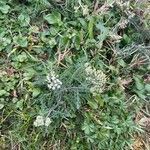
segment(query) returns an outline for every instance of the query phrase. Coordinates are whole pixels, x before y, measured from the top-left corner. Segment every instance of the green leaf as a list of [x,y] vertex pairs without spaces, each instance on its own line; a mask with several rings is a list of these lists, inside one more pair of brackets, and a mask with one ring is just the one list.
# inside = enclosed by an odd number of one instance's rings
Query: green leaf
[[85,133],[86,134],[88,135],[89,134],[92,132],[94,132],[94,125],[93,124],[89,124],[86,122],[84,122],[84,126],[83,124],[82,129]]
[[57,44],[55,38],[51,38],[48,43],[49,43],[51,48],[52,48]]
[[82,26],[82,28],[87,29],[87,21],[86,23],[85,19],[82,18],[78,18],[78,20]]
[[145,86],[145,90],[148,92],[150,92],[150,84],[146,84]]
[[16,103],[16,108],[19,108],[21,111],[23,108],[23,102],[25,101],[21,100]]
[[53,27],[53,25],[50,29],[50,34],[54,35],[53,36],[57,35],[58,31],[59,33],[59,28],[56,26]]
[[28,45],[27,37],[22,37],[20,34],[19,36],[15,36],[13,40],[14,40],[14,43],[22,47],[27,47]]
[[88,105],[89,104],[91,108],[96,109],[98,108],[98,106],[97,102],[93,101],[88,101]]
[[0,96],[6,95],[7,93],[8,92],[4,90],[0,90]]
[[0,108],[1,110],[4,106],[4,104],[0,104]]
[[144,94],[138,91],[136,93],[141,99],[145,99],[146,97]]
[[24,79],[25,80],[29,80],[35,76],[36,72],[34,69],[30,68],[28,68],[23,75]]
[[102,107],[104,106],[104,101],[101,97],[100,95],[96,95],[94,98],[97,103]]
[[79,50],[81,41],[80,34],[81,33],[77,33],[77,35],[76,35],[74,40],[75,46],[77,49],[78,50]]
[[28,26],[30,22],[30,18],[28,14],[22,13],[18,16],[18,21],[19,21],[21,26]]
[[114,0],[107,0],[107,3],[110,7],[114,2]]
[[5,14],[7,14],[9,12],[10,6],[8,5],[4,5],[0,6],[0,11]]
[[127,45],[128,44],[132,41],[131,40],[130,38],[127,34],[123,34],[123,39]]
[[104,23],[99,22],[96,26],[100,31],[100,35],[98,35],[98,38],[101,43],[106,39],[109,32],[108,28],[107,28],[102,24]]
[[139,77],[134,76],[133,79],[134,77],[136,87],[139,91],[140,90],[144,89],[144,85],[140,79],[139,78]]
[[93,31],[94,23],[94,19],[92,18],[90,18],[90,20],[88,24],[88,30],[89,38],[92,39],[94,38]]
[[21,54],[17,56],[17,61],[21,62],[25,62],[27,59],[28,58],[26,53],[24,52],[21,53]]
[[37,97],[40,93],[41,92],[39,88],[33,88],[32,90],[32,94],[33,98]]
[[120,66],[125,67],[126,67],[126,64],[124,60],[123,59],[119,59],[118,62]]
[[55,24],[62,25],[61,16],[61,14],[57,12],[52,12],[52,13],[45,16],[44,17],[45,20],[50,24]]
[[7,47],[10,43],[11,45],[11,39],[9,38],[3,37],[2,39],[0,36],[0,42],[1,40],[0,45],[0,51],[6,48],[6,45]]
[[81,106],[81,103],[79,95],[79,92],[77,90],[76,95],[76,107],[78,110]]

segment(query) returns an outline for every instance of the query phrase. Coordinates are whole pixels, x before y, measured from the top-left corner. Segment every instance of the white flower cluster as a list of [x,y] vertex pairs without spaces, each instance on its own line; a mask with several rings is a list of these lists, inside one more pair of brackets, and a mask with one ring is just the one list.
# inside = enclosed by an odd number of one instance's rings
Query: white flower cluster
[[51,123],[52,122],[50,118],[48,117],[44,118],[44,117],[39,115],[39,116],[36,117],[36,119],[33,124],[34,124],[35,127],[44,126],[48,127]]
[[47,85],[49,89],[54,90],[59,89],[61,87],[62,83],[58,78],[58,75],[55,75],[55,72],[51,72],[51,73],[47,75],[47,80],[48,84]]
[[105,90],[104,89],[106,82],[106,76],[101,70],[97,70],[91,66],[87,63],[85,65],[86,69],[85,70],[87,76],[86,80],[91,84],[90,92],[94,95],[96,95],[101,93]]

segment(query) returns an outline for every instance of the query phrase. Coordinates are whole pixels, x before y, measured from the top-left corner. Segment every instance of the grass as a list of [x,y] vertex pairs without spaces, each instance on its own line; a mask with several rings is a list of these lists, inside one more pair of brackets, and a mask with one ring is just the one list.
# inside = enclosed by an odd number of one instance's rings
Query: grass
[[150,46],[149,31],[149,1],[129,1],[109,1],[75,0],[8,0],[10,1],[3,0],[0,4],[0,99],[0,149],[23,150],[103,150],[107,149],[112,150],[148,150],[150,142],[149,129],[150,105],[149,106],[150,86],[150,66],[149,59],[150,55],[149,50]]

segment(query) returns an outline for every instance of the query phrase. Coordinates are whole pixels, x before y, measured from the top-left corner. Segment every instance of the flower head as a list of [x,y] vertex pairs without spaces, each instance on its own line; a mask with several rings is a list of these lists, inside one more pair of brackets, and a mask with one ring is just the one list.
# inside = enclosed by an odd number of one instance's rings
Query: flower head
[[45,118],[45,117],[39,115],[39,116],[36,117],[36,119],[33,124],[34,124],[35,127],[44,126],[48,127],[51,123],[52,122],[50,118],[48,117]]
[[35,121],[34,122],[34,126],[38,127],[39,126],[43,126],[44,124],[44,120],[43,116],[37,116]]
[[61,87],[62,83],[58,78],[58,75],[55,74],[55,72],[51,72],[51,73],[47,75],[47,80],[48,84],[47,85],[49,89],[54,90],[59,89]]
[[106,75],[100,70],[96,70],[96,68],[92,68],[92,66],[89,66],[91,65],[86,63],[85,65],[86,69],[85,67],[86,77],[87,75],[86,79],[90,84],[91,85],[90,92],[94,95],[101,93],[104,91],[104,87],[106,83]]
[[48,127],[51,123],[52,122],[50,118],[48,117],[46,117],[45,122],[45,126],[47,126]]

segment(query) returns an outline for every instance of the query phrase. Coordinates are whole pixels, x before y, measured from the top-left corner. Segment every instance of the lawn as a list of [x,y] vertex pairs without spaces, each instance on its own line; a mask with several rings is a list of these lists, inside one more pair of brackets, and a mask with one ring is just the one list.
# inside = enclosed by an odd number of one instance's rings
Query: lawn
[[150,2],[147,0],[0,0],[0,150],[150,150]]

